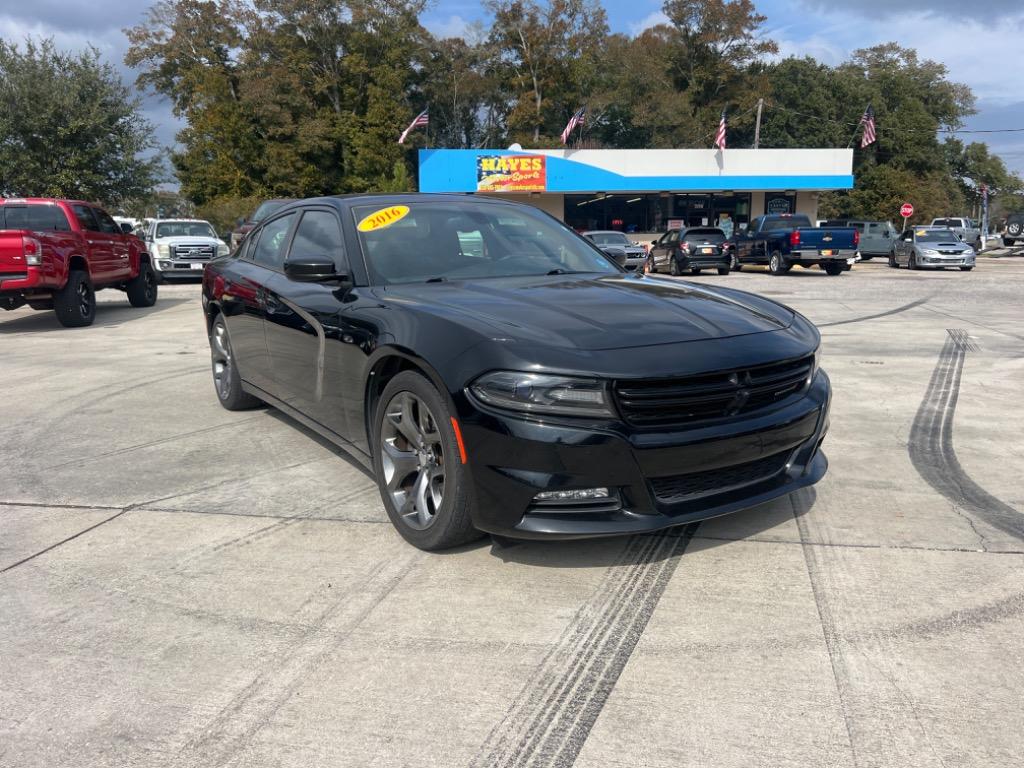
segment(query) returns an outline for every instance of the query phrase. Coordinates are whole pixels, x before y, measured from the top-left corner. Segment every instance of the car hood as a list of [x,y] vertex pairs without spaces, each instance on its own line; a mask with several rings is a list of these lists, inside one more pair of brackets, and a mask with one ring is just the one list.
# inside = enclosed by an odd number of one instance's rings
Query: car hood
[[945,242],[943,243],[920,243],[916,245],[923,250],[950,250],[965,251],[970,250],[970,246],[961,242]]
[[594,351],[713,339],[776,331],[789,327],[795,314],[788,308],[755,295],[718,288],[707,288],[667,279],[621,275],[588,278],[573,275],[565,276],[490,279],[427,284],[390,285],[380,291],[380,297],[397,301],[403,308],[444,316],[459,324],[470,325],[494,339]]

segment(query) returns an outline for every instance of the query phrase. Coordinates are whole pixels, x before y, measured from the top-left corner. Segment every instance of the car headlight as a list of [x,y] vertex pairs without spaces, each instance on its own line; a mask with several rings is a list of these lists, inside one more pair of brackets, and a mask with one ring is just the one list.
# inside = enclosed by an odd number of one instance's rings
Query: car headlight
[[500,371],[483,375],[470,385],[470,391],[483,402],[496,407],[531,413],[566,415],[611,417],[613,413],[606,385],[602,382],[594,379],[507,371]]
[[170,258],[170,246],[167,244],[158,244],[157,249],[159,256],[165,258]]
[[217,243],[217,253],[218,257],[227,256],[230,252],[228,245],[224,243]]
[[933,249],[922,248],[920,252],[922,256],[934,256],[938,255],[938,251]]

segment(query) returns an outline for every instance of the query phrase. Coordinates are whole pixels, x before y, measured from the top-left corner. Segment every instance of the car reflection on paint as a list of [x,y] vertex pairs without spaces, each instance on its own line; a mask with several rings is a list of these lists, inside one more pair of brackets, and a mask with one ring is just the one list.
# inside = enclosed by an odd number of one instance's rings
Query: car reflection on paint
[[828,468],[820,446],[828,427],[830,383],[818,364],[819,333],[804,317],[776,302],[744,292],[625,272],[589,241],[532,207],[494,199],[439,195],[395,195],[310,199],[284,206],[258,225],[233,255],[212,261],[204,274],[204,300],[216,391],[223,406],[235,410],[268,402],[327,438],[374,472],[387,514],[401,535],[423,550],[455,546],[485,532],[520,538],[575,538],[657,530],[752,506],[816,482]]

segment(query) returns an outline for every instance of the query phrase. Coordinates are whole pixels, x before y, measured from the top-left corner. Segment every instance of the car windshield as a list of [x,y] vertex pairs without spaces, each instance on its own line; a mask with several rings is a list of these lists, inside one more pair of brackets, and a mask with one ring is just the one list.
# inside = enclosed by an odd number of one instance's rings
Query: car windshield
[[631,242],[625,234],[617,232],[596,232],[587,235],[592,241],[599,245],[631,245]]
[[176,221],[157,223],[155,238],[180,237],[216,237],[216,234],[211,225],[204,221]]
[[617,274],[622,270],[592,245],[559,222],[529,206],[472,202],[438,202],[383,205],[360,205],[353,208],[358,234],[369,271],[375,283],[382,284],[573,273]]
[[286,201],[266,201],[259,206],[251,217],[250,221],[254,223],[260,222],[276,210],[284,205]]
[[770,219],[764,222],[763,231],[790,231],[802,227],[810,227],[810,220],[805,216],[795,216],[777,219]]
[[914,234],[918,243],[933,243],[946,242],[959,243],[959,238],[950,229],[929,229],[927,230],[919,230]]

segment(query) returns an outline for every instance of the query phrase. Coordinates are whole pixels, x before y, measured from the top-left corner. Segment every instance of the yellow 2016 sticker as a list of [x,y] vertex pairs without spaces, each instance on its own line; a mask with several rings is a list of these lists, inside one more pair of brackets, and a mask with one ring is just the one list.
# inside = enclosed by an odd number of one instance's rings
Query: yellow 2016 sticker
[[402,219],[408,214],[410,210],[408,206],[400,205],[395,205],[375,211],[362,219],[357,225],[357,229],[362,232],[368,232],[387,227]]

